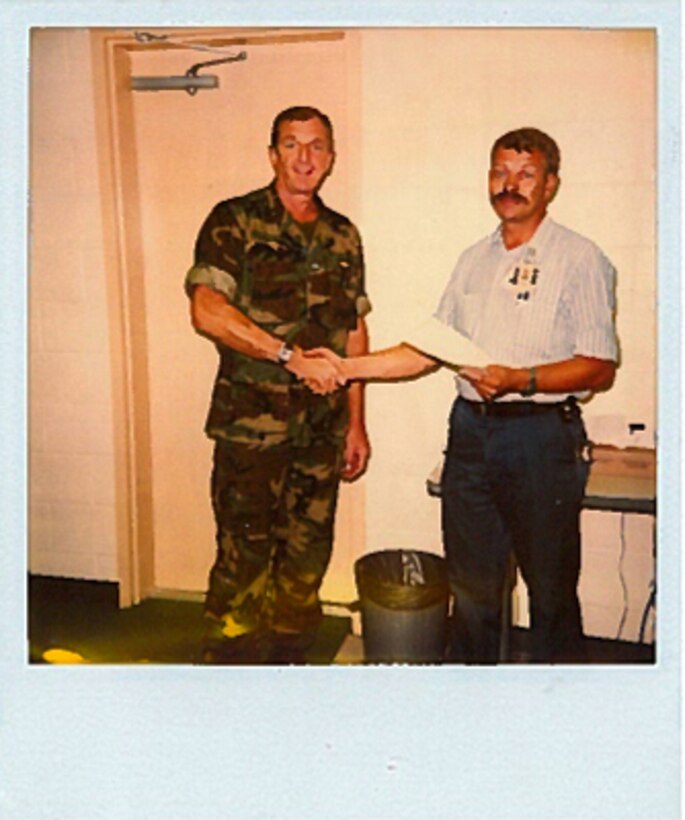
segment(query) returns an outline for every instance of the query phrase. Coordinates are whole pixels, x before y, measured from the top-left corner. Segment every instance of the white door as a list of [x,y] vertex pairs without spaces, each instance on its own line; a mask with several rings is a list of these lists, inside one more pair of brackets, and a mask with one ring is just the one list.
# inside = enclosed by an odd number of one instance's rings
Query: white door
[[[329,41],[246,46],[247,60],[203,69],[219,76],[219,89],[199,91],[194,97],[183,91],[134,92],[133,109],[140,196],[147,327],[151,441],[155,587],[164,590],[204,591],[214,552],[214,536],[209,491],[212,446],[202,432],[218,356],[212,344],[192,331],[183,285],[184,274],[191,264],[195,237],[204,218],[217,201],[266,185],[272,177],[267,152],[271,123],[278,111],[295,104],[311,104],[328,113],[334,124],[338,157],[332,176],[321,191],[326,203],[356,220],[359,129],[353,115],[358,109],[354,39],[347,37]],[[322,595],[331,601],[353,599],[352,563],[363,551],[363,485],[345,487],[341,499],[333,561]],[[132,53],[132,76],[182,75],[194,63],[218,58],[223,55],[183,48],[176,50],[145,50]]]

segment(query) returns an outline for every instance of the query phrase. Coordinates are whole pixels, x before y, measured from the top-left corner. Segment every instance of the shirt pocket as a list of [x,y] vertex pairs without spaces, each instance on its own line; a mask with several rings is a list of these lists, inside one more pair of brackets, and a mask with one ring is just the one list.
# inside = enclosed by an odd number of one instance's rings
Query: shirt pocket
[[351,330],[355,328],[357,323],[356,300],[349,283],[352,272],[351,264],[344,260],[340,260],[336,263],[325,264],[310,274],[309,289],[309,308],[312,321],[327,330]]
[[249,313],[251,318],[259,324],[267,326],[296,321],[301,317],[303,310],[303,291],[298,262],[292,250],[287,247],[274,242],[256,242],[249,249],[246,260],[247,269],[251,284]]

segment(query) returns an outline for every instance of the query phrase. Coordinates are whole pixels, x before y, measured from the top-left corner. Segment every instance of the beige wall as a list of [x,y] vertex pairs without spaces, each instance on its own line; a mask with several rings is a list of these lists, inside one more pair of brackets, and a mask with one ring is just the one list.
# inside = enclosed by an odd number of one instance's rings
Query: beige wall
[[[212,347],[189,331],[180,281],[198,224],[215,200],[267,181],[264,147],[272,111],[303,98],[328,110],[338,126],[339,160],[323,192],[328,202],[348,213],[362,229],[368,266],[367,284],[375,309],[369,320],[374,348],[395,343],[417,318],[432,311],[460,250],[495,227],[484,189],[488,151],[494,138],[511,127],[532,123],[554,134],[562,148],[562,188],[553,206],[553,217],[596,240],[618,267],[618,325],[624,359],[613,390],[592,400],[585,414],[593,438],[618,444],[652,443],[655,422],[654,37],[649,32],[558,30],[377,29],[350,33],[343,44],[250,48],[248,62],[217,68],[222,84],[220,92],[140,94],[133,97],[140,176],[150,357],[154,475],[173,474],[175,447],[192,461],[191,469],[153,487],[160,527],[183,534],[170,549],[156,538],[156,583],[163,586],[201,589],[211,550],[211,522],[206,491],[209,449],[200,432],[214,366]],[[33,209],[32,298],[32,569],[88,577],[113,577],[113,492],[110,402],[101,231],[98,221],[96,155],[85,32],[40,32],[33,61],[32,192]],[[372,385],[367,392],[373,461],[351,504],[340,512],[348,540],[337,552],[336,583],[326,597],[348,598],[354,592],[351,573],[353,559],[364,551],[404,546],[440,551],[439,504],[425,494],[425,479],[440,457],[454,385],[446,372],[405,385]],[[647,563],[651,535],[639,523],[627,523],[623,560],[615,517],[586,514],[584,606],[592,631],[608,630],[621,619],[622,597],[616,585],[619,560]],[[134,73],[180,72],[204,54],[135,54]],[[624,564],[635,601],[643,600],[650,573]],[[627,423],[646,422],[649,431],[638,440],[627,436]],[[191,514],[178,499],[198,498]],[[191,415],[195,424],[177,423]]]
[[109,341],[89,43],[87,30],[36,30],[32,32],[31,51],[30,185],[31,189],[30,236],[30,508],[29,512],[30,568],[32,572],[106,580],[117,578],[114,504],[114,476]]

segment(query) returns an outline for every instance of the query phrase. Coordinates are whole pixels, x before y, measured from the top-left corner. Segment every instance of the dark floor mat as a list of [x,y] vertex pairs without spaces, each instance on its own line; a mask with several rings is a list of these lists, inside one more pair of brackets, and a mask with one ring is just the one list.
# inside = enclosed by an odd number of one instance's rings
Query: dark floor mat
[[[189,664],[195,662],[205,630],[202,603],[162,599],[148,599],[135,606],[125,609],[118,609],[116,584],[38,577],[29,579],[29,662],[45,663],[45,652],[58,649],[74,654],[71,659],[83,658],[83,662],[98,664],[125,664],[142,663],[165,664]],[[332,663],[352,625],[349,618],[325,617],[313,645],[306,654],[306,662],[313,665],[326,665]]]
[[[201,603],[166,599],[148,599],[128,609],[119,609],[117,584],[33,576],[29,580],[29,662],[44,663],[46,651],[59,649],[76,655],[62,657],[61,662],[82,658],[83,662],[97,664],[191,664],[196,662],[206,627]],[[582,663],[592,664],[655,663],[654,645],[589,638],[584,641],[585,656]],[[313,645],[305,655],[306,663],[312,665],[331,665],[351,628],[351,618],[325,617]],[[529,663],[528,631],[514,627],[510,634],[510,663]]]

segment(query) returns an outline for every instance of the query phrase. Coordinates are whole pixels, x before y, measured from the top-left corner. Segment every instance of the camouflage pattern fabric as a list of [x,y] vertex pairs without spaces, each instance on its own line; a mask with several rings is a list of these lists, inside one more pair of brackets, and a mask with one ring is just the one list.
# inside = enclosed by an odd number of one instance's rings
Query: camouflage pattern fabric
[[[333,519],[348,417],[347,391],[342,389],[329,396],[316,396],[279,364],[254,359],[218,344],[220,361],[205,430],[216,442],[211,494],[217,528],[217,559],[211,571],[206,611],[220,620],[225,637],[235,637],[261,627],[288,632],[312,631],[322,615],[317,593],[331,555]],[[217,204],[197,235],[194,263],[184,283],[189,296],[194,286],[202,283],[221,293],[253,322],[292,345],[304,347],[327,346],[344,356],[348,334],[371,308],[364,290],[363,254],[355,225],[317,200],[320,216],[315,224],[301,227],[284,208],[272,184],[266,188]]]
[[257,449],[218,440],[215,447],[212,481],[212,499],[217,528],[217,557],[211,572],[206,611],[222,622],[224,635],[228,638],[259,630],[287,633],[313,633],[322,618],[318,591],[330,559],[334,518],[343,450],[338,444],[322,444],[305,448],[286,446]]
[[[327,346],[344,356],[348,333],[356,327],[357,319],[371,309],[364,291],[363,257],[359,235],[351,221],[317,201],[321,212],[310,239],[285,209],[272,186],[217,204],[201,228],[195,247],[195,263],[186,276],[186,289],[190,293],[195,285],[204,284],[220,291],[253,322],[284,341],[305,348]],[[344,438],[347,425],[347,400],[344,390],[323,398],[310,393],[291,394],[296,378],[277,363],[255,359],[220,345],[220,362],[205,430],[211,438],[250,444],[279,445],[297,438],[304,445],[323,431],[327,437]]]

